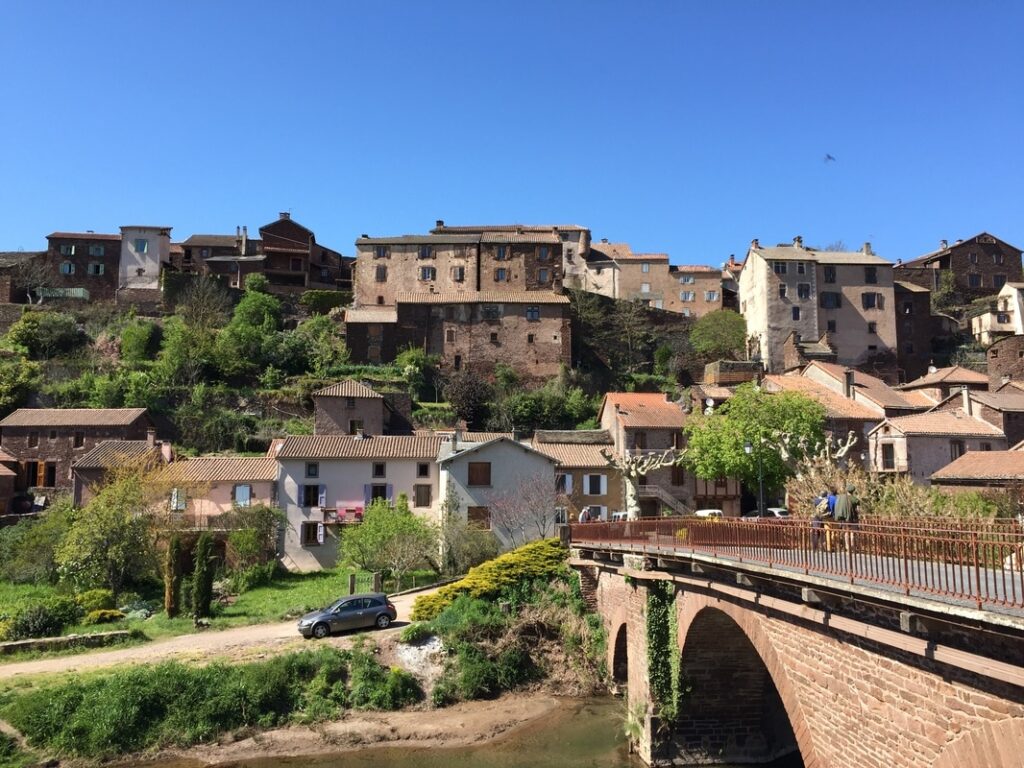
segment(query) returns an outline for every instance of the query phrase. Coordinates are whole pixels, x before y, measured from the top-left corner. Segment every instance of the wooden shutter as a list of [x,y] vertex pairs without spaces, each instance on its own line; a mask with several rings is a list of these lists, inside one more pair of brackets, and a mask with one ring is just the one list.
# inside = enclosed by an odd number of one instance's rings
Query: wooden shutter
[[393,484],[386,484],[386,495],[388,503],[394,503],[393,490]]
[[364,506],[369,507],[371,503],[372,499],[372,486],[369,484],[364,484]]
[[318,485],[318,506],[322,508],[326,506],[326,485]]
[[602,474],[600,477],[600,495],[607,495],[607,476]]

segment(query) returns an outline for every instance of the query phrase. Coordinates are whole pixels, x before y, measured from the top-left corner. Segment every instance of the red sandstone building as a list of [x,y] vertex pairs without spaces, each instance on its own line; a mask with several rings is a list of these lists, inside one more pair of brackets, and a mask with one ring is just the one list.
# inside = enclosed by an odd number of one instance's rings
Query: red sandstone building
[[951,273],[961,302],[966,303],[975,298],[997,294],[1007,282],[1020,282],[1024,277],[1022,273],[1021,250],[985,232],[965,240],[958,240],[952,244],[945,240],[941,241],[937,250],[906,262],[897,263],[894,268],[895,279],[916,284],[931,290],[939,289],[943,273]]

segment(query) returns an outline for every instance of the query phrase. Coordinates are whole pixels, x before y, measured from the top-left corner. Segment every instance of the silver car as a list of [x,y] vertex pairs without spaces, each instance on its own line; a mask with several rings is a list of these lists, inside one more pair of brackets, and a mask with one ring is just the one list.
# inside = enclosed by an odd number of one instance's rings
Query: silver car
[[298,623],[298,631],[306,638],[323,638],[335,632],[368,627],[387,628],[397,617],[397,610],[384,593],[366,593],[349,596],[341,599],[321,610],[311,612],[301,617]]

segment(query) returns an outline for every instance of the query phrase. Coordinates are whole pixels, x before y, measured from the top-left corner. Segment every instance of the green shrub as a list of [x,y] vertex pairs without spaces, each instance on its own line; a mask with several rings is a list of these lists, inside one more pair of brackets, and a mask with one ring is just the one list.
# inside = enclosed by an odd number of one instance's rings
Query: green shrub
[[119,621],[125,619],[125,614],[119,610],[115,609],[100,609],[88,612],[82,622],[83,625],[94,625]]
[[460,594],[431,622],[431,628],[448,643],[471,642],[500,635],[507,625],[507,617],[495,602],[471,597],[465,594]]
[[79,328],[73,315],[55,311],[31,311],[23,314],[11,327],[7,334],[7,338],[10,343],[25,348],[32,359],[45,359],[70,352],[86,343],[89,339]]
[[406,644],[416,644],[436,635],[429,623],[421,622],[417,622],[409,625],[402,630],[399,637],[400,642]]
[[192,581],[192,608],[195,618],[202,618],[210,616],[213,593],[214,570],[213,537],[208,533],[204,532],[199,535],[193,553],[193,557],[195,562]]
[[241,594],[257,587],[270,584],[276,571],[277,563],[272,561],[261,565],[255,565],[240,571],[233,572],[229,577],[228,581],[230,590],[233,594]]
[[557,539],[546,539],[529,543],[492,560],[471,569],[465,578],[441,588],[435,593],[421,596],[416,599],[411,617],[414,621],[429,621],[435,618],[460,595],[467,595],[478,598],[494,598],[507,588],[520,582],[547,579],[564,572],[567,552]]
[[40,602],[28,605],[18,610],[10,620],[10,626],[7,632],[8,639],[14,640],[60,636],[66,626],[76,623],[82,615],[81,609],[71,597],[50,597]]
[[353,707],[365,709],[388,710],[396,710],[418,701],[422,698],[422,691],[416,679],[402,669],[396,668],[385,670],[366,650],[358,649],[352,652],[351,663],[351,685],[349,701]]
[[498,683],[498,672],[496,664],[490,660],[482,649],[467,643],[457,645],[455,665],[455,683],[457,692],[460,698],[469,700],[489,697],[498,694],[500,690]]
[[114,595],[111,590],[101,588],[84,591],[75,596],[75,600],[79,607],[87,614],[103,610],[115,609]]
[[159,327],[154,323],[147,320],[137,319],[125,325],[121,332],[121,359],[127,363],[136,365],[153,360],[159,349]]
[[308,290],[303,293],[299,300],[299,304],[314,314],[325,314],[334,308],[349,305],[352,300],[352,293],[348,291],[316,290]]

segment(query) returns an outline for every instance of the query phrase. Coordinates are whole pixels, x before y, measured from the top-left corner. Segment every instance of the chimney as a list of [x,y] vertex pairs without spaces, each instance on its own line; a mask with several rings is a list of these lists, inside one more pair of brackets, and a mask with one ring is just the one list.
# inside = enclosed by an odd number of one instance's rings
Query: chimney
[[291,216],[290,217],[290,212],[286,211],[281,211],[283,212],[279,212],[279,219],[282,220],[290,220]]
[[972,402],[968,386],[964,385],[961,390],[962,394],[962,405],[964,413],[969,416],[973,415],[972,410]]
[[1008,375],[1004,374],[1001,378],[1001,384],[1005,385],[1006,384],[1007,384],[1011,381],[1011,377]]
[[240,251],[241,249],[241,255],[247,255],[247,225],[242,225],[241,230],[242,234]]
[[241,230],[240,226],[236,225],[236,239],[239,239],[241,236]]
[[443,219],[437,219],[435,223],[437,229],[438,228],[442,228],[446,225]]
[[521,225],[517,225],[516,228],[516,234],[521,235],[524,233],[523,227]]
[[153,428],[148,428],[147,431],[147,437],[146,435],[147,445],[151,448],[155,448],[156,444],[156,430]]
[[607,238],[601,238],[601,243],[606,244],[609,242]]
[[928,374],[933,374],[937,372],[937,369],[933,361],[930,361],[927,371]]
[[795,248],[802,249],[803,247],[803,243],[802,236],[797,235],[793,239],[793,245]]
[[940,242],[939,248],[940,250],[944,250],[948,248],[948,241],[944,239],[943,238]]
[[451,437],[451,447],[453,454],[459,450],[459,444],[461,437],[461,430],[457,428],[453,430]]
[[849,399],[853,399],[854,393],[854,382],[855,374],[852,369],[846,368],[844,371],[844,396]]
[[752,250],[756,250],[760,248],[759,241],[759,239],[755,238],[753,239],[752,239],[750,247]]
[[362,427],[358,427],[355,432],[354,439],[357,440],[365,440],[366,436]]
[[161,456],[164,463],[168,464],[173,462],[174,458],[173,450],[171,442],[167,441],[161,441],[159,445]]
[[962,239],[958,239],[955,241],[955,245],[959,245],[959,244],[963,243],[963,241]]
[[862,248],[863,253],[866,255],[873,255],[872,247],[870,242],[865,242]]

